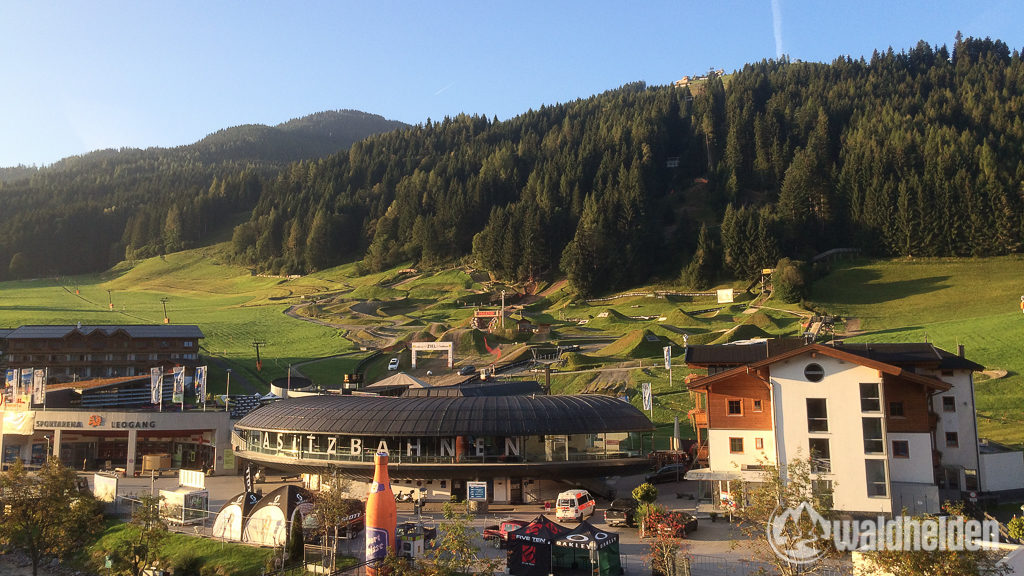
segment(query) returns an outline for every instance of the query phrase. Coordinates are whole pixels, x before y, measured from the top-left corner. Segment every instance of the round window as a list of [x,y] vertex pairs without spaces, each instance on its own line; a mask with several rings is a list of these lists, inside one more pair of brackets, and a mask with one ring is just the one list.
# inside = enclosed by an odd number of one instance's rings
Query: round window
[[806,366],[804,372],[805,378],[809,381],[814,382],[818,382],[822,380],[824,376],[824,370],[819,364],[811,363]]

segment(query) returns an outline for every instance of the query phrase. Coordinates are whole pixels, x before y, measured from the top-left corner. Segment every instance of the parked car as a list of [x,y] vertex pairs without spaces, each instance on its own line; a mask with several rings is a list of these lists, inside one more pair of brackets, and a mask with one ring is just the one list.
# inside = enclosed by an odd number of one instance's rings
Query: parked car
[[688,469],[688,465],[684,464],[670,464],[646,476],[646,482],[651,483],[673,482],[684,479],[685,474]]
[[483,537],[485,541],[490,541],[497,548],[507,548],[509,534],[527,525],[528,521],[523,520],[509,519],[501,522],[500,524],[488,526],[483,530]]
[[587,490],[579,489],[560,492],[556,502],[556,520],[568,520],[581,521],[593,514],[596,508],[596,502]]
[[457,374],[461,376],[466,376],[474,374],[476,371],[475,365],[467,365],[460,368]]
[[609,507],[605,512],[605,522],[610,526],[634,526],[637,506],[637,501],[631,498],[619,498],[612,501]]
[[685,538],[688,534],[697,530],[698,522],[696,518],[687,512],[679,511],[673,511],[665,514],[663,521],[652,526],[648,526],[648,530],[652,532],[656,530],[664,534],[670,534],[677,538]]
[[399,366],[399,358],[395,357],[389,361],[388,366],[388,370],[390,371],[394,371],[398,370]]

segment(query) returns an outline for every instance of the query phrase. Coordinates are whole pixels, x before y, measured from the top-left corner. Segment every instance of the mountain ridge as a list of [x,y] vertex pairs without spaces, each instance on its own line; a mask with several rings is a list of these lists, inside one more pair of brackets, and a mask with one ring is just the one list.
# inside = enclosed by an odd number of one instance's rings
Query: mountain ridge
[[[0,167],[0,182],[29,178],[41,171],[73,169],[92,162],[117,161],[131,155],[165,155],[188,157],[206,162],[227,161],[284,164],[305,159],[328,156],[368,136],[396,129],[409,128],[408,124],[371,113],[348,109],[338,109],[316,112],[272,125],[253,123],[221,128],[192,143],[168,147],[130,147],[98,149],[60,159],[48,165],[39,167],[23,165]],[[280,142],[270,142],[275,135]]]

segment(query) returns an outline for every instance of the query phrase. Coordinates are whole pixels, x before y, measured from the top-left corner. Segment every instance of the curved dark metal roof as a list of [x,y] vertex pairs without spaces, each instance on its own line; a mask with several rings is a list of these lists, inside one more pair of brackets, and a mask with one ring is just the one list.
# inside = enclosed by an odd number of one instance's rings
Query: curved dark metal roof
[[283,400],[255,410],[237,422],[235,427],[241,429],[337,434],[395,436],[446,436],[469,435],[520,436],[547,434],[565,434],[651,431],[654,426],[640,410],[617,398],[598,395],[562,395],[475,397],[435,397],[419,398],[322,395]]

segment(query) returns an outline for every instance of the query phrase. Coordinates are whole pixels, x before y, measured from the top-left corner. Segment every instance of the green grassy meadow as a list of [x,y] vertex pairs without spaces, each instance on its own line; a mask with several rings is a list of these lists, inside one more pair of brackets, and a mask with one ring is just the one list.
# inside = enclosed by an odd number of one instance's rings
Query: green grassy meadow
[[995,379],[976,374],[976,400],[980,435],[996,441],[1019,445],[1024,442],[1024,318],[1020,308],[1020,298],[1024,291],[1024,257],[1009,256],[983,259],[932,259],[905,261],[858,262],[842,266],[814,284],[811,304],[817,309],[859,320],[861,333],[848,340],[868,342],[930,342],[943,349],[956,353],[958,343],[965,346],[966,357],[992,370],[1006,370],[1007,376]]
[[[227,366],[262,391],[271,379],[285,376],[289,365],[304,363],[299,371],[320,386],[335,387],[371,352],[359,352],[360,346],[447,336],[455,339],[460,361],[485,365],[492,360],[478,334],[466,329],[475,306],[509,286],[487,282],[486,274],[456,268],[433,272],[407,270],[409,263],[381,273],[361,275],[354,263],[303,277],[261,277],[226,261],[224,244],[120,265],[101,275],[0,283],[0,327],[33,324],[75,324],[162,323],[164,297],[171,322],[198,325],[206,335],[201,352],[210,359],[210,386],[214,394],[223,390]],[[941,259],[843,262],[813,284],[807,307],[847,318],[852,341],[900,342],[929,341],[951,352],[964,343],[968,357],[993,370],[1007,370],[1005,378],[976,377],[980,434],[999,442],[1024,444],[1024,356],[1020,352],[1024,323],[1019,304],[1024,288],[1024,256],[984,259]],[[585,352],[566,354],[551,378],[555,393],[598,392],[626,395],[639,407],[641,382],[651,382],[655,393],[654,421],[661,426],[670,425],[674,416],[684,417],[693,404],[682,383],[688,371],[682,364],[684,334],[690,344],[721,343],[745,338],[800,335],[802,307],[768,300],[760,310],[748,315],[751,294],[738,295],[736,303],[719,305],[713,297],[635,295],[597,301],[580,300],[563,287],[521,301],[523,317],[552,325],[550,335],[528,339],[511,332],[487,336],[490,345],[501,346],[504,359],[528,353],[527,345],[592,344]],[[397,353],[408,363],[408,353],[388,352],[371,361],[364,371],[368,383],[387,375],[386,360]],[[672,345],[675,365],[671,387],[661,360],[662,346]],[[260,339],[263,370],[257,374],[253,341]],[[636,287],[633,292],[679,289],[670,285]],[[297,305],[299,315],[328,325],[292,318],[284,312]]]

